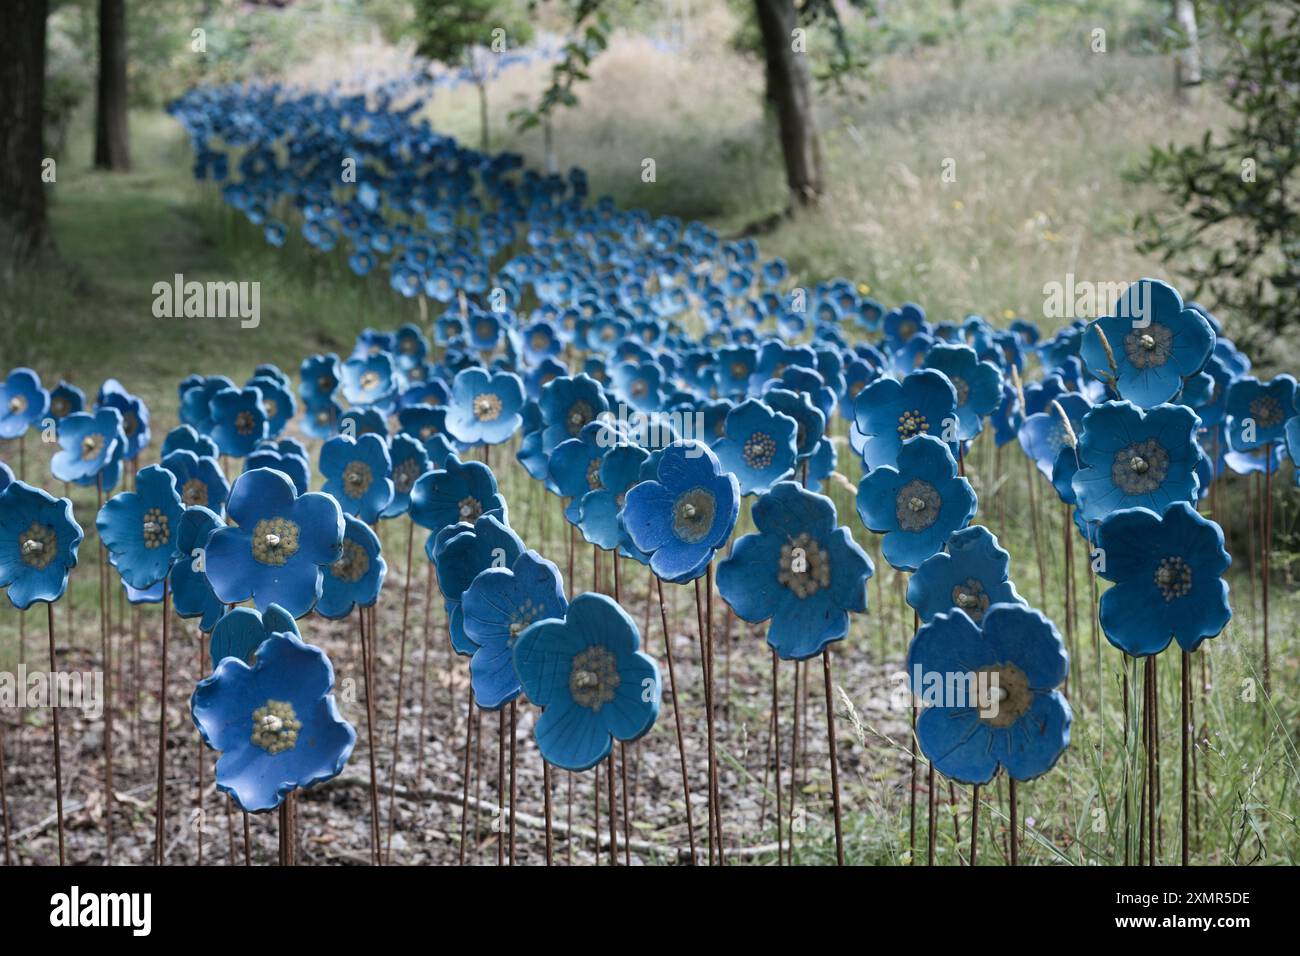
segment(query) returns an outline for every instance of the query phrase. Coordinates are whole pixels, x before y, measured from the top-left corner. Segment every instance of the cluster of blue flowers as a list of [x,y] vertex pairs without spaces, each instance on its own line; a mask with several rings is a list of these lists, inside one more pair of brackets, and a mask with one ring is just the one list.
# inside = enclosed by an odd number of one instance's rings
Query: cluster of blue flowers
[[[273,214],[293,209],[308,244],[343,253],[357,274],[386,271],[390,288],[436,313],[426,322],[361,332],[350,355],[320,354],[302,360],[297,385],[274,364],[261,365],[241,387],[223,376],[191,376],[179,384],[180,425],[164,437],[159,464],[133,470],[151,435],[148,409],[112,379],[92,405],[66,382],[47,393],[32,370],[16,368],[0,386],[0,438],[17,438],[52,416],[58,432],[53,477],[114,492],[132,462],[133,487],[108,499],[95,523],[124,584],[144,593],[168,584],[178,612],[210,631],[215,672],[198,685],[191,709],[205,740],[224,753],[217,782],[250,811],[272,808],[291,790],[339,773],[356,737],[334,706],[329,658],[301,640],[295,621],[314,611],[333,619],[377,603],[387,570],[376,525],[405,515],[425,530],[456,651],[469,659],[477,705],[496,710],[523,693],[542,710],[535,734],[546,760],[583,770],[652,727],[659,709],[659,673],[629,615],[603,594],[567,595],[557,567],[515,533],[493,471],[470,452],[517,440],[517,463],[565,503],[564,516],[590,544],[648,566],[664,582],[692,582],[717,564],[718,591],[743,621],[768,622],[767,641],[782,660],[807,660],[850,634],[851,614],[865,612],[873,563],[821,488],[837,474],[837,414],[862,465],[855,510],[893,568],[911,573],[906,597],[922,622],[908,655],[917,672],[997,672],[1006,696],[991,718],[977,702],[928,706],[917,727],[922,748],[942,773],[979,784],[1002,768],[1020,780],[1046,772],[1068,744],[1071,711],[1059,691],[1069,663],[1055,626],[1020,597],[1009,578],[1009,555],[975,518],[978,503],[964,466],[971,444],[987,427],[998,447],[1017,441],[1105,557],[1101,623],[1109,640],[1128,655],[1156,654],[1173,640],[1191,651],[1229,620],[1222,531],[1194,509],[1221,471],[1274,470],[1284,450],[1300,461],[1300,420],[1289,375],[1261,383],[1209,313],[1157,280],[1135,282],[1111,316],[1071,324],[1046,341],[1024,320],[1000,330],[981,316],[935,323],[914,303],[888,309],[848,279],[796,290],[784,261],[762,259],[753,240],[726,241],[708,227],[588,200],[585,174],[537,175],[512,154],[483,155],[436,134],[387,100],[246,86],[195,90],[170,107],[192,137],[199,175],[220,180],[223,198],[280,246],[289,231]],[[6,475],[0,501],[0,582],[18,608],[61,595],[82,536],[68,504]],[[343,159],[356,160],[357,185],[340,191],[336,174]],[[744,497],[757,530],[731,542]],[[292,427],[319,443],[316,492],[311,457]]]

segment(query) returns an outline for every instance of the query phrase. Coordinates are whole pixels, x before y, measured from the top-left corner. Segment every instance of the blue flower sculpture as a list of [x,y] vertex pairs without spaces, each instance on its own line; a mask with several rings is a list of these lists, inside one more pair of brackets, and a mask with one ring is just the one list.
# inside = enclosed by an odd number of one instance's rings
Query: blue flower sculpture
[[719,592],[741,619],[754,623],[770,619],[767,641],[783,660],[803,660],[817,655],[828,643],[845,638],[849,629],[849,612],[864,612],[867,607],[867,581],[875,571],[870,560],[845,527],[838,526],[835,506],[829,498],[805,490],[793,481],[780,482],[757,500],[752,509],[757,533],[745,535],[734,543],[731,555],[719,564],[717,575]]
[[317,612],[326,618],[339,619],[346,617],[358,606],[369,607],[376,603],[386,575],[387,569],[378,537],[365,521],[346,513],[344,537],[340,557],[329,565],[323,578],[322,592],[316,607]]
[[775,483],[791,475],[797,459],[797,422],[788,415],[775,411],[759,399],[747,399],[729,412],[724,423],[724,437],[713,446],[722,468],[736,476],[742,495],[754,495],[764,493]]
[[111,561],[127,584],[139,590],[148,589],[168,575],[174,561],[179,557],[178,534],[184,508],[177,490],[174,474],[158,464],[141,469],[136,478],[136,492],[121,492],[104,504],[97,517],[96,524]]
[[1224,546],[1224,534],[1217,524],[1200,516],[1191,505],[1180,500],[1168,506],[1161,516],[1145,508],[1131,508],[1112,513],[1097,528],[1097,546],[1104,561],[1097,574],[1115,584],[1100,597],[1100,619],[1103,631],[1113,645],[1135,658],[1160,653],[1175,639],[1185,651],[1194,652],[1204,640],[1219,635],[1231,618],[1228,583],[1221,577],[1232,561]]
[[678,582],[690,581],[704,573],[715,553],[730,537],[738,517],[740,496],[738,481],[734,475],[722,471],[718,458],[703,443],[688,441],[668,446],[660,455],[656,472],[657,480],[643,481],[629,489],[625,497],[623,522],[632,542],[639,551],[651,554],[650,569],[662,579]]
[[85,486],[95,484],[102,479],[104,491],[112,490],[120,477],[125,445],[120,412],[112,408],[100,408],[93,414],[73,413],[59,423],[57,432],[60,449],[51,459],[51,472],[57,480]]
[[198,683],[191,700],[191,714],[205,744],[221,753],[216,770],[216,788],[230,794],[246,812],[263,812],[276,808],[292,790],[313,786],[337,776],[347,763],[356,741],[356,732],[340,715],[333,693],[334,669],[322,649],[306,644],[293,633],[281,633],[268,638],[257,650],[255,666],[231,656],[222,660],[211,675]]
[[483,513],[503,511],[506,507],[504,498],[499,494],[494,474],[484,463],[475,461],[462,462],[453,454],[445,461],[445,468],[427,472],[417,479],[411,491],[410,516],[417,524],[431,531],[430,542],[444,528],[463,522],[473,524]]
[[867,469],[896,465],[903,442],[917,436],[926,435],[950,441],[952,456],[957,455],[957,392],[945,374],[934,369],[921,369],[909,373],[901,382],[890,378],[881,378],[866,386],[856,397],[854,411],[854,422],[857,433],[865,439],[860,449]]
[[958,610],[965,611],[978,625],[989,607],[996,604],[1026,604],[1009,579],[1009,553],[999,546],[996,537],[983,526],[976,525],[954,532],[947,541],[946,549],[927,558],[910,578],[907,589],[907,601],[917,612],[922,622],[928,622],[939,614]]
[[501,444],[518,430],[522,421],[521,409],[524,403],[524,390],[522,380],[512,372],[497,372],[493,374],[479,368],[470,368],[458,372],[453,382],[451,400],[448,406],[446,425],[448,432],[456,439],[467,444]]
[[909,648],[907,670],[913,695],[924,707],[915,728],[923,753],[944,776],[968,784],[986,784],[1002,769],[1018,781],[1032,780],[1051,770],[1069,743],[1072,714],[1069,705],[1057,688],[1068,674],[1068,654],[1054,625],[1039,612],[1020,605],[994,605],[985,612],[981,628],[964,613],[939,614],[919,629]]
[[324,443],[321,449],[319,467],[325,481],[322,491],[334,497],[347,515],[355,515],[368,524],[375,522],[392,501],[395,486],[390,476],[392,467],[386,439],[376,434],[363,434],[354,439],[344,435],[337,436]]
[[30,426],[39,423],[48,411],[50,400],[49,392],[43,388],[36,373],[30,369],[21,367],[12,370],[4,381],[0,383],[0,439],[15,439],[24,435]]
[[19,610],[25,610],[37,601],[54,602],[62,596],[67,587],[70,569],[76,566],[78,549],[84,537],[82,530],[74,519],[71,500],[57,499],[45,491],[15,479],[9,482],[0,493],[0,588],[6,588],[9,602]]
[[281,472],[266,468],[243,473],[233,485],[226,509],[234,525],[213,531],[205,553],[205,568],[216,595],[229,605],[252,599],[261,611],[274,602],[298,618],[310,611],[320,596],[324,569],[340,557],[344,533],[344,514],[332,496],[314,492],[298,496],[290,479]]
[[564,619],[568,606],[559,569],[551,562],[531,550],[522,553],[510,567],[491,567],[478,574],[463,595],[463,631],[476,648],[469,663],[476,704],[487,710],[495,710],[516,697],[522,688],[514,667],[513,650],[517,637],[534,622],[545,619]]
[[1086,368],[1090,373],[1116,390],[1121,397],[1142,408],[1150,408],[1170,401],[1179,393],[1185,381],[1203,370],[1214,348],[1216,335],[1206,318],[1197,309],[1185,307],[1179,293],[1166,283],[1151,279],[1142,279],[1128,287],[1117,303],[1117,315],[1098,318],[1089,324],[1082,336],[1080,354]]
[[1197,501],[1198,482],[1195,468],[1201,455],[1195,437],[1198,421],[1195,414],[1185,406],[1163,405],[1144,411],[1128,401],[1100,403],[1083,417],[1077,448],[1079,467],[1071,483],[1084,520],[1100,521],[1115,510],[1142,506],[1161,513],[1172,501]]
[[539,620],[519,635],[514,648],[515,668],[527,697],[543,710],[533,733],[545,760],[566,770],[581,771],[593,767],[609,754],[614,740],[635,741],[652,729],[660,708],[660,677],[656,662],[639,649],[639,633],[631,617],[608,596],[584,592],[571,603],[564,619]]
[[928,558],[938,552],[953,533],[968,524],[976,509],[976,496],[968,481],[957,475],[957,465],[947,445],[938,438],[923,434],[904,443],[899,451],[897,467],[882,464],[865,475],[859,484],[856,500],[858,515],[869,530],[884,534],[882,553],[893,567],[900,570],[915,571]]
[[475,645],[466,635],[464,628],[463,596],[479,573],[494,567],[510,567],[524,550],[522,539],[496,514],[484,514],[472,524],[458,524],[449,526],[430,538],[426,545],[426,554],[435,565],[438,583],[444,599],[449,620],[449,634],[452,645],[458,654],[468,656],[474,653]]
[[225,605],[216,595],[206,575],[205,564],[206,546],[212,532],[224,524],[216,513],[206,507],[194,506],[186,508],[182,514],[176,540],[178,556],[170,571],[170,585],[175,613],[184,618],[200,617],[200,629],[210,633],[226,610]]
[[271,603],[263,613],[248,607],[235,607],[221,617],[211,632],[209,645],[211,664],[213,668],[226,658],[234,658],[251,666],[255,663],[257,650],[266,640],[276,634],[290,634],[300,637],[296,622],[289,613],[277,605]]

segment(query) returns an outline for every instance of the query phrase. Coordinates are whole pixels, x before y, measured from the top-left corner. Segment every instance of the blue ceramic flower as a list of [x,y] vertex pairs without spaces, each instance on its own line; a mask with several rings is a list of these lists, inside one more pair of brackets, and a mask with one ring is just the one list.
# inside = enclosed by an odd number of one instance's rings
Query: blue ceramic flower
[[[1026,454],[1033,460],[1040,471],[1048,478],[1052,478],[1054,465],[1069,440],[1064,422],[1054,406],[1049,405],[1046,410],[1029,415],[1024,421],[1019,431],[1019,441]],[[1082,426],[1083,417],[1092,407],[1086,398],[1077,393],[1065,393],[1053,400],[1065,413],[1071,427],[1077,435]]]
[[215,667],[227,658],[233,658],[251,666],[255,663],[257,650],[268,639],[276,634],[290,634],[301,637],[294,618],[279,605],[270,604],[263,613],[248,607],[235,607],[221,617],[211,632],[209,644],[211,667]]
[[491,470],[484,463],[475,461],[462,462],[453,454],[446,461],[444,468],[424,473],[415,483],[411,491],[410,514],[413,521],[434,533],[430,539],[444,528],[463,522],[473,524],[483,513],[505,509],[505,499],[498,493],[496,480]]
[[564,619],[539,620],[518,636],[514,651],[515,668],[528,699],[543,709],[534,731],[542,756],[553,765],[575,772],[592,768],[610,753],[613,740],[632,741],[644,736],[655,724],[660,706],[660,677],[656,662],[640,650],[638,629],[628,614],[609,597],[587,592],[573,600]]
[[324,568],[339,558],[344,532],[344,515],[336,500],[328,495],[314,492],[298,496],[289,477],[273,469],[259,469],[239,475],[233,485],[226,509],[234,525],[213,531],[205,553],[206,572],[216,594],[229,605],[252,598],[260,610],[277,603],[297,618],[311,610],[320,595]]
[[128,460],[134,460],[149,443],[151,438],[149,411],[143,401],[130,393],[115,379],[110,378],[103,383],[99,392],[97,407],[114,407],[122,414],[122,428],[125,439],[124,457]]
[[71,414],[83,411],[85,407],[85,396],[81,389],[70,383],[61,380],[58,385],[50,391],[50,399],[48,412],[57,422]]
[[1179,293],[1166,283],[1151,279],[1142,279],[1128,287],[1116,306],[1117,315],[1101,317],[1088,324],[1081,341],[1080,354],[1087,371],[1116,390],[1121,397],[1142,408],[1150,408],[1169,401],[1181,390],[1185,381],[1201,371],[1214,349],[1215,334],[1206,318],[1196,309],[1185,307]]
[[212,398],[225,389],[235,389],[234,382],[223,376],[211,376],[190,382],[188,386],[182,382],[180,416],[182,422],[193,427],[199,434],[210,435],[214,425],[210,403]]
[[184,507],[177,491],[174,473],[154,464],[143,469],[136,476],[136,492],[122,492],[107,501],[97,516],[96,524],[111,561],[125,582],[136,589],[147,589],[166,577],[173,563],[180,555],[177,538]]
[[1115,584],[1100,597],[1100,622],[1109,642],[1127,654],[1137,657],[1161,653],[1174,638],[1185,651],[1194,652],[1204,640],[1219,635],[1231,618],[1228,583],[1221,577],[1231,563],[1219,525],[1200,516],[1188,502],[1176,501],[1160,515],[1145,508],[1130,508],[1112,513],[1097,527],[1096,542],[1103,560],[1097,574]]
[[58,424],[58,439],[61,450],[54,455],[51,461],[51,472],[58,480],[85,486],[95,484],[102,479],[105,492],[115,487],[120,476],[125,444],[125,439],[121,429],[121,415],[115,408],[100,408],[93,414],[73,413]]
[[860,482],[856,499],[858,515],[869,530],[884,534],[882,553],[892,566],[900,570],[915,571],[922,562],[939,551],[954,531],[966,526],[976,511],[976,497],[968,481],[958,476],[956,463],[946,444],[936,437],[924,434],[904,442],[899,452],[897,467],[882,465],[869,472]]
[[229,493],[229,485],[216,460],[208,457],[199,457],[192,451],[181,449],[172,452],[163,458],[161,466],[173,474],[182,504],[187,507],[200,506],[209,508],[219,513],[224,505]]
[[713,449],[723,469],[734,474],[738,480],[741,493],[747,495],[761,494],[777,482],[791,475],[797,458],[797,422],[789,416],[776,411],[758,399],[748,399],[729,412],[724,424],[724,437],[715,444]]
[[754,623],[770,619],[767,641],[783,660],[804,660],[821,652],[830,642],[842,639],[848,634],[850,611],[863,612],[867,609],[867,581],[875,571],[870,560],[845,527],[838,526],[835,506],[829,498],[805,490],[793,481],[779,482],[769,492],[759,497],[752,510],[757,533],[745,535],[734,543],[731,554],[718,565],[717,580],[720,594],[743,620]]
[[976,525],[954,532],[947,541],[946,549],[927,558],[909,579],[906,599],[925,623],[939,614],[962,610],[978,624],[990,606],[998,604],[1026,604],[1009,579],[1009,553],[999,546],[996,537],[984,527]]
[[392,465],[392,478],[394,490],[392,499],[381,515],[385,518],[394,518],[406,513],[409,507],[411,492],[417,480],[430,469],[429,454],[423,442],[405,433],[398,433],[390,439],[388,448]]
[[795,419],[797,424],[796,439],[796,452],[798,461],[806,461],[813,455],[822,439],[828,418],[812,401],[807,392],[794,392],[782,387],[771,387],[764,392],[762,400],[772,409]]
[[39,423],[49,409],[50,395],[41,385],[39,378],[33,370],[21,367],[11,371],[0,387],[0,439],[12,439],[22,437],[31,425]]
[[184,618],[200,617],[200,629],[210,633],[226,610],[225,605],[214,592],[205,572],[205,549],[212,532],[224,524],[214,511],[202,506],[185,507],[181,516],[176,541],[178,556],[169,574],[173,605],[178,615]]
[[547,456],[561,441],[579,436],[585,426],[610,408],[599,382],[584,373],[573,377],[556,378],[543,388],[538,404],[541,415],[541,451]]
[[451,399],[447,410],[446,426],[449,433],[459,441],[469,444],[499,444],[507,440],[519,427],[522,422],[521,409],[524,402],[523,382],[512,372],[498,372],[494,374],[478,367],[459,371],[453,381]]
[[585,540],[605,550],[612,550],[620,547],[627,550],[634,546],[623,524],[623,509],[627,490],[638,482],[642,467],[651,454],[643,448],[629,444],[619,444],[607,450],[599,462],[597,470],[597,487],[587,492],[578,502],[578,526]]
[[1144,411],[1128,401],[1100,403],[1083,417],[1077,450],[1080,467],[1071,482],[1085,521],[1099,521],[1115,510],[1144,506],[1161,513],[1174,500],[1197,501],[1198,482],[1196,467],[1200,454],[1195,437],[1198,422],[1194,413],[1185,406],[1163,405]]
[[740,491],[736,476],[722,471],[718,458],[702,443],[689,441],[670,446],[661,453],[656,469],[656,480],[643,481],[629,489],[625,496],[623,523],[636,549],[651,554],[650,566],[656,575],[666,580],[680,582],[689,581],[704,573],[714,554],[731,536],[739,511]]
[[561,441],[551,453],[548,465],[548,475],[556,493],[570,500],[565,509],[565,518],[575,525],[580,521],[582,499],[590,492],[601,487],[600,474],[601,463],[608,450],[623,441],[623,435],[612,424],[599,419],[584,426],[578,437]]
[[944,776],[967,784],[986,784],[1003,768],[1017,781],[1031,780],[1051,770],[1069,743],[1072,712],[1064,696],[1056,689],[1068,676],[1068,654],[1054,625],[1039,612],[1019,605],[994,605],[985,612],[981,628],[964,613],[939,614],[919,629],[909,648],[907,667],[912,693],[924,707],[915,730],[923,753]]
[[211,426],[209,433],[222,455],[241,458],[252,452],[259,441],[267,436],[267,417],[260,391],[252,386],[241,389],[225,388],[214,394],[209,403]]
[[221,753],[216,769],[216,785],[248,813],[274,809],[295,789],[309,787],[337,776],[345,766],[356,742],[355,730],[340,716],[333,693],[334,670],[325,652],[288,632],[271,636],[259,647],[253,667],[234,657],[225,657],[210,676],[199,682],[191,699],[192,718],[206,744]]
[[261,468],[270,468],[281,471],[291,479],[298,494],[303,494],[310,490],[311,478],[311,467],[305,455],[295,451],[282,451],[273,441],[265,440],[244,459],[244,472]]
[[507,524],[495,514],[483,514],[473,524],[461,523],[449,526],[430,538],[426,544],[426,554],[435,565],[439,586],[444,598],[449,620],[449,634],[452,645],[458,654],[465,656],[473,654],[476,647],[464,632],[463,596],[479,573],[493,567],[510,567],[524,550],[523,542]]
[[939,344],[930,349],[923,362],[924,367],[938,370],[947,376],[957,395],[956,413],[958,421],[958,437],[963,440],[971,440],[979,434],[983,426],[983,419],[996,409],[1001,399],[1002,377],[1000,369],[990,361],[980,361],[974,348],[964,345]]
[[486,710],[495,710],[516,697],[521,689],[514,665],[513,650],[517,637],[535,621],[564,617],[568,606],[560,573],[555,564],[530,550],[522,553],[510,567],[491,567],[478,574],[464,594],[462,600],[464,633],[476,647],[470,665],[475,703]]
[[1276,445],[1284,440],[1286,423],[1296,412],[1296,381],[1292,376],[1283,374],[1263,383],[1250,375],[1235,379],[1228,387],[1226,399],[1226,429],[1231,449],[1238,452],[1247,452],[1271,444]]
[[903,442],[920,434],[950,441],[950,449],[953,456],[957,455],[957,393],[947,376],[936,370],[920,369],[905,376],[901,382],[890,378],[881,378],[866,386],[855,399],[854,422],[857,433],[864,438],[861,453],[867,469],[895,465]]
[[377,353],[351,357],[342,367],[341,385],[344,396],[352,405],[365,406],[375,406],[386,410],[397,398],[398,385],[390,353],[383,351]]
[[215,443],[207,435],[202,435],[191,425],[182,424],[171,430],[164,439],[160,454],[163,459],[175,451],[185,450],[194,453],[197,458],[211,457],[215,459],[220,453]]
[[262,397],[262,403],[267,416],[267,437],[274,438],[280,435],[288,422],[297,412],[296,400],[286,384],[266,374],[253,377],[246,386],[257,388]]
[[77,564],[77,552],[84,535],[74,518],[71,500],[57,499],[43,490],[13,479],[0,492],[0,588],[6,588],[10,604],[22,611],[38,601],[54,602],[62,596],[67,587],[70,570]]
[[341,554],[326,570],[322,585],[322,592],[315,609],[325,618],[338,619],[346,617],[358,606],[369,607],[375,604],[381,591],[387,570],[378,536],[365,522],[350,514],[345,514],[345,530]]
[[300,369],[299,395],[308,406],[319,405],[333,396],[340,383],[341,377],[341,366],[337,355],[333,353],[323,355],[319,354],[303,360]]
[[375,522],[392,500],[394,487],[391,477],[391,460],[385,439],[375,434],[364,434],[355,440],[342,434],[327,441],[321,448],[319,468],[325,480],[322,491],[336,499],[346,514],[355,515],[368,524]]

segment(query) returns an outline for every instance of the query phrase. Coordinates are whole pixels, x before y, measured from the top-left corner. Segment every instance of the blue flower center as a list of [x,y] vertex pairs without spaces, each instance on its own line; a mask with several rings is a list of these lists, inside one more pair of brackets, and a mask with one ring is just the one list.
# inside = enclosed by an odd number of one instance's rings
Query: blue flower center
[[359,499],[371,486],[374,479],[372,469],[364,462],[357,459],[348,463],[342,475],[344,492],[352,499]]
[[242,436],[247,436],[252,435],[257,426],[257,419],[251,411],[243,410],[236,415],[234,422],[234,426],[237,433]]
[[265,565],[282,566],[295,554],[299,547],[299,529],[297,524],[287,519],[278,517],[260,520],[256,523],[251,539],[251,553],[254,558]]
[[1112,462],[1111,473],[1113,483],[1127,495],[1150,494],[1162,485],[1168,473],[1170,455],[1155,438],[1138,441],[1117,451]]
[[207,506],[209,498],[209,492],[206,483],[197,478],[191,478],[184,483],[181,490],[182,503],[188,506]]
[[985,698],[980,701],[979,719],[994,728],[1006,728],[1015,724],[1029,709],[1033,702],[1034,693],[1025,672],[1013,662],[1003,662],[976,671],[977,686],[987,688]]
[[904,441],[919,434],[928,432],[930,426],[926,417],[918,410],[911,410],[902,412],[898,419],[897,431],[900,437]]
[[804,532],[793,538],[782,546],[777,573],[778,581],[802,600],[830,585],[831,570],[828,552],[811,534]]
[[754,432],[746,440],[743,445],[742,454],[745,463],[751,468],[758,471],[766,470],[772,463],[777,447],[774,438],[763,432]]
[[28,406],[28,401],[26,397],[21,395],[16,395],[11,397],[8,403],[8,408],[10,413],[16,415],[21,414]]
[[54,528],[34,521],[29,528],[18,536],[20,554],[24,563],[38,570],[44,570],[54,559],[57,548],[57,537]]
[[331,572],[335,578],[351,583],[359,581],[366,573],[370,566],[370,559],[364,548],[358,543],[351,539],[345,539],[342,546],[342,550],[339,558],[331,564]]
[[715,496],[707,489],[700,485],[681,494],[673,504],[673,532],[678,539],[686,543],[694,544],[704,539],[712,529],[716,506]]
[[1126,357],[1133,366],[1138,369],[1156,368],[1165,365],[1172,355],[1173,332],[1166,326],[1152,322],[1147,327],[1134,329],[1126,334],[1123,345]]
[[254,745],[273,755],[293,749],[296,745],[301,725],[291,704],[287,702],[268,699],[265,705],[255,710],[252,715],[253,731],[250,739]]
[[935,487],[930,483],[921,479],[913,479],[902,487],[896,497],[896,517],[900,530],[908,532],[917,532],[926,530],[938,519],[942,504],[941,496]]
[[951,598],[954,606],[962,610],[977,623],[981,620],[984,612],[990,605],[989,597],[980,581],[972,577],[953,587]]
[[614,699],[616,691],[621,681],[615,655],[607,648],[601,645],[593,645],[575,655],[572,661],[568,688],[575,703],[599,713],[603,705]]
[[170,541],[169,519],[159,508],[151,508],[146,513],[142,522],[143,541],[146,548],[153,549],[161,546]]
[[1249,405],[1250,415],[1254,418],[1257,425],[1263,428],[1271,428],[1282,424],[1285,417],[1279,402],[1270,395],[1263,395],[1251,401]]
[[500,415],[502,410],[502,403],[499,397],[490,392],[481,394],[475,397],[472,404],[473,412],[476,418],[482,421],[495,421]]
[[1162,559],[1155,573],[1155,583],[1165,601],[1170,602],[1189,593],[1192,585],[1192,572],[1190,567],[1182,557],[1172,556]]

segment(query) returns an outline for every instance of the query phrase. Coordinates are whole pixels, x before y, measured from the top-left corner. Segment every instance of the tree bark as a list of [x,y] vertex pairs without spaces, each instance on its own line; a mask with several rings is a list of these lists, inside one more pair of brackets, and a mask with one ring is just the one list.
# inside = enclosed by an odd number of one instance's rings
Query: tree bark
[[95,168],[122,171],[130,168],[127,108],[127,34],[125,0],[99,0],[99,63],[97,84],[94,164]]
[[795,53],[793,46],[793,31],[799,24],[797,11],[792,0],[755,0],[766,66],[767,82],[776,110],[787,182],[793,204],[808,205],[815,204],[824,193],[820,151],[814,116],[811,80],[806,53]]
[[1174,0],[1173,11],[1174,25],[1181,39],[1181,45],[1175,54],[1175,92],[1179,102],[1190,105],[1198,100],[1201,77],[1198,32],[1195,6],[1193,0]]
[[43,135],[43,108],[45,77],[47,0],[16,0],[6,8],[4,29],[0,31],[0,256],[4,257],[0,269],[9,272],[14,261],[26,259],[42,249],[47,243],[46,198],[42,170],[44,156]]

